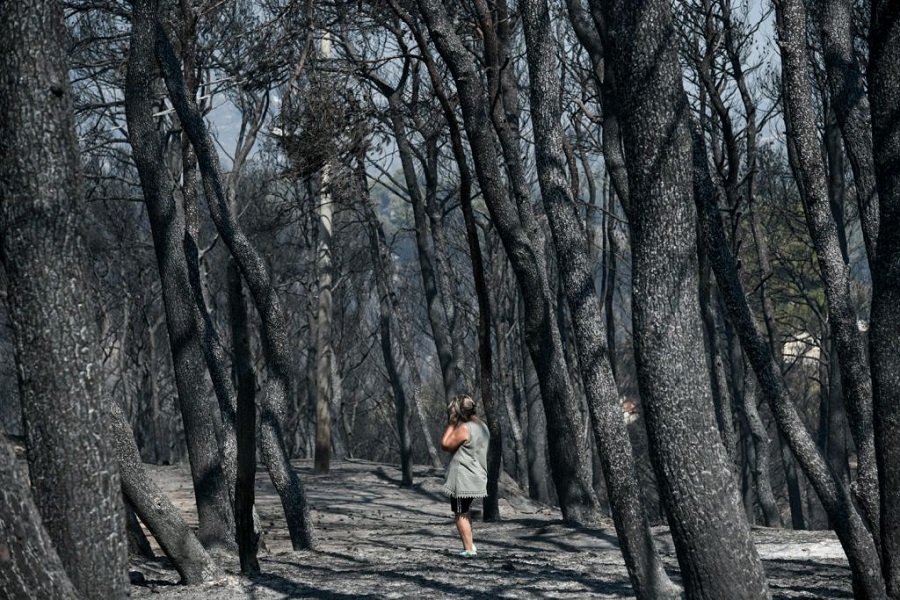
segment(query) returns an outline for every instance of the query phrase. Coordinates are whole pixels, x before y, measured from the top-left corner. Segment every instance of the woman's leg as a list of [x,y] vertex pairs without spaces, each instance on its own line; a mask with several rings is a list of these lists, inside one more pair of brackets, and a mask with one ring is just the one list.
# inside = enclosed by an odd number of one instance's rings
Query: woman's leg
[[464,546],[465,550],[471,551],[475,550],[472,527],[468,512],[455,513],[455,523],[459,534]]

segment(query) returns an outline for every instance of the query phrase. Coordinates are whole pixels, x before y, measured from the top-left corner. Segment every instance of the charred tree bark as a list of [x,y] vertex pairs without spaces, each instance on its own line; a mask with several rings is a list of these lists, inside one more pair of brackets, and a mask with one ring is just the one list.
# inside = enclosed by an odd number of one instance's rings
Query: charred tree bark
[[667,1],[623,2],[593,0],[605,17],[607,56],[616,77],[616,99],[622,108],[621,123],[629,183],[634,281],[633,306],[634,335],[638,377],[651,452],[688,596],[692,598],[760,598],[769,596],[767,582],[741,506],[735,482],[719,437],[712,406],[697,293],[696,212],[692,207],[692,147],[686,96],[682,86],[672,15]]
[[[610,365],[614,380],[619,383],[617,360],[617,352],[615,306],[615,297],[618,281],[618,269],[617,265],[625,253],[628,244],[626,234],[615,226],[614,219],[609,218],[607,223],[606,234],[608,245],[606,272],[606,280],[604,286],[604,310],[606,322],[607,347],[610,355]],[[613,193],[611,193],[608,206],[614,207]]]
[[572,393],[559,332],[552,317],[552,294],[547,281],[543,248],[535,241],[530,223],[522,222],[522,214],[533,209],[529,206],[517,206],[508,196],[498,164],[494,123],[488,110],[491,104],[474,59],[458,35],[445,7],[437,0],[418,0],[417,4],[434,42],[454,77],[475,165],[475,170],[484,198],[517,277],[525,304],[525,337],[536,368],[547,415],[548,433],[553,478],[556,485],[564,520],[585,524],[598,518],[599,505],[591,486],[591,473],[584,449],[571,442],[582,429],[577,403]]
[[754,459],[751,468],[756,485],[757,497],[763,514],[764,522],[767,527],[782,527],[780,512],[776,503],[771,482],[769,457],[770,453],[770,442],[766,428],[759,414],[757,407],[757,385],[754,373],[745,369],[745,383],[743,396],[744,404],[744,411],[753,441],[754,451]]
[[236,445],[236,473],[234,494],[235,500],[234,507],[237,544],[242,573],[249,576],[260,572],[257,556],[259,545],[259,536],[254,526],[255,481],[257,454],[256,441],[256,377],[253,370],[248,325],[248,316],[239,269],[232,259],[228,264],[227,275],[229,318],[233,350],[232,367],[232,377],[237,390],[235,427]]
[[[256,404],[257,380],[253,365],[253,354],[251,348],[248,312],[240,270],[232,256],[227,262],[226,281],[228,312],[228,324],[231,336],[231,378],[226,383],[224,371],[224,349],[214,333],[211,320],[203,304],[207,328],[205,348],[207,359],[223,412],[226,434],[226,457],[233,451],[234,460],[234,478],[230,479],[234,496],[235,534],[242,574],[250,576],[260,573],[257,556],[260,543],[259,519],[255,509],[255,479],[257,460],[257,431]],[[227,182],[229,206],[233,214],[238,212],[235,190],[239,181],[240,171],[264,121],[265,109],[258,111],[251,122],[247,136],[241,137]],[[191,77],[186,74],[186,89],[191,93]],[[192,156],[194,147],[188,143]]]
[[[203,356],[218,403],[222,424],[221,443],[222,449],[221,460],[225,483],[228,491],[229,504],[233,506],[237,464],[236,409],[237,403],[233,382],[229,377],[226,360],[226,352],[217,333],[204,296],[201,278],[199,253],[195,241],[196,237],[187,230],[184,237],[183,245],[193,297],[197,332],[200,339]],[[232,534],[234,530],[233,516],[230,512],[228,520],[224,525]],[[233,547],[229,540],[228,548]]]
[[[197,313],[197,324],[205,360],[221,412],[222,430],[222,464],[230,499],[233,505],[236,476],[237,446],[235,426],[236,399],[234,389],[226,368],[225,351],[220,342],[204,296],[199,251],[197,246],[200,230],[200,223],[197,194],[197,165],[196,154],[183,130],[181,134],[182,168],[182,200],[185,223],[184,250]],[[198,85],[195,69],[196,53],[196,17],[191,0],[179,0],[183,26],[180,32],[181,44],[181,57],[186,78],[186,89],[191,98],[197,96]],[[240,170],[240,157],[235,160],[234,170]],[[229,529],[233,528],[233,523],[228,523]]]
[[519,353],[521,357],[522,385],[521,393],[526,406],[528,426],[528,436],[526,450],[526,454],[529,476],[529,497],[545,504],[551,504],[555,501],[554,488],[550,485],[552,481],[547,454],[547,429],[546,416],[540,396],[540,391],[536,372],[526,344],[519,343]]
[[701,317],[703,322],[709,364],[708,368],[712,384],[711,388],[714,408],[720,436],[733,469],[736,473],[736,463],[737,441],[734,423],[732,398],[728,389],[720,340],[717,330],[717,312],[714,308],[713,298],[714,290],[711,280],[711,270],[708,253],[701,243],[698,247],[699,265],[699,289]]
[[879,559],[872,537],[855,507],[849,491],[829,469],[791,399],[779,367],[771,348],[758,328],[739,277],[735,261],[727,242],[717,203],[715,189],[709,174],[704,143],[699,133],[694,133],[694,159],[697,190],[695,194],[701,226],[702,240],[710,252],[713,268],[730,320],[736,331],[748,361],[752,366],[762,391],[772,410],[780,431],[816,492],[834,526],[850,563],[856,594],[866,598],[884,598],[884,584],[880,575],[870,567]]
[[[62,3],[29,1],[0,4],[0,56],[5,68],[0,84],[0,258],[6,277],[6,295],[30,473],[32,497],[42,523],[75,590],[85,598],[112,599],[127,596],[125,573],[127,554],[119,474],[109,439],[99,331],[95,321],[91,261],[82,233],[83,192],[73,106],[66,65],[64,17]],[[58,571],[59,563],[48,558],[50,550],[46,537],[29,541],[44,557],[42,566],[51,575]],[[21,511],[33,511],[23,490],[3,487],[3,495]],[[59,595],[65,589],[61,576],[37,586]],[[15,549],[17,561],[23,560],[21,546]],[[17,466],[3,457],[10,470]],[[3,542],[17,543],[3,535]]]
[[879,216],[869,100],[866,94],[864,77],[853,46],[852,30],[853,4],[851,0],[824,0],[818,13],[820,20],[819,26],[832,107],[842,134],[845,149],[850,160],[860,208],[860,219],[869,262],[873,264],[876,257],[876,242],[879,229]]
[[795,151],[795,178],[799,181],[807,222],[815,249],[828,302],[830,324],[840,367],[842,384],[846,397],[847,414],[858,457],[858,473],[855,495],[878,546],[880,536],[878,494],[878,473],[876,461],[872,420],[872,385],[868,361],[857,325],[857,315],[849,294],[849,268],[842,255],[837,227],[831,209],[812,99],[812,92],[808,72],[806,29],[806,11],[802,0],[777,0],[775,4],[781,50],[785,116],[789,124]]
[[[516,409],[517,399],[524,403],[520,387],[516,385],[516,373],[510,368],[503,368],[501,377],[504,384],[501,388],[503,396],[503,401],[510,429],[510,437],[512,438],[516,481],[524,492],[528,493],[530,488],[524,430],[521,416]],[[497,335],[497,358],[500,365],[512,360],[509,346],[504,337]]]
[[[553,303],[553,296],[546,272],[547,265],[543,247],[543,233],[537,226],[531,204],[530,189],[522,158],[518,87],[513,70],[509,68],[512,20],[506,0],[489,3],[484,0],[474,0],[473,5],[475,19],[481,29],[481,46],[485,71],[485,84],[479,93],[487,93],[491,100],[489,105],[484,97],[485,126],[492,123],[495,136],[491,136],[486,130],[481,132],[483,141],[494,140],[499,143],[500,152],[492,149],[494,164],[502,157],[508,184],[517,212],[519,226],[532,245],[530,272],[524,280],[532,279],[531,283],[522,283],[523,269],[516,267],[516,261],[511,262],[521,285],[532,286],[532,293],[541,293],[543,297],[537,304],[544,303],[548,306],[541,318],[545,320],[544,327],[556,333],[545,334],[545,343],[553,344],[564,364],[565,348],[559,331],[550,315]],[[502,438],[500,434],[500,412],[494,402],[488,379],[481,377],[482,396],[491,433],[491,444],[488,457],[488,500],[485,506],[485,520],[499,519],[500,515],[495,483],[499,484],[502,453]],[[573,394],[571,381],[565,376],[567,391],[561,396],[573,426],[573,436],[584,429]],[[576,468],[583,483],[590,477],[589,455],[581,451]],[[469,206],[463,206],[463,212],[471,251],[478,236],[473,237]],[[480,324],[479,335],[487,335],[490,330],[489,324]],[[477,177],[480,164],[470,139]],[[436,41],[439,52],[447,63],[446,48]],[[463,101],[463,120],[466,128],[471,127]],[[549,417],[548,422],[551,429],[556,420]],[[543,386],[546,378],[539,373],[539,380]],[[481,355],[480,360],[484,369],[486,356]],[[536,285],[545,286],[545,290],[538,292]],[[468,95],[468,101],[474,100],[473,91]],[[526,341],[534,338],[526,332]],[[564,507],[570,502],[566,500],[560,503]],[[482,352],[485,346],[482,342],[479,347]],[[542,396],[548,389],[542,386]],[[505,246],[508,254],[511,247]],[[470,53],[468,59],[475,59]],[[488,146],[478,144],[482,149]],[[451,73],[455,68],[450,64]]]
[[[187,235],[196,240],[200,230],[200,221],[197,194],[197,164],[196,155],[187,136],[181,131],[181,141],[182,201],[185,217],[185,224]],[[196,75],[197,19],[192,4],[192,0],[179,0],[179,7],[181,14],[181,28],[179,32],[179,39],[181,43],[181,57],[183,69],[185,75],[187,94],[196,99],[199,86]]]
[[846,434],[846,418],[844,402],[833,344],[829,341],[825,347],[828,359],[827,366],[827,386],[823,386],[821,393],[820,412],[819,443],[821,450],[834,474],[842,480],[845,485],[850,485],[849,456],[848,442]]
[[146,559],[153,559],[155,555],[147,537],[144,532],[132,505],[125,500],[126,524],[126,528],[128,539],[129,554],[139,556]]
[[595,288],[589,260],[586,235],[566,174],[560,120],[562,111],[558,93],[561,86],[551,27],[551,18],[546,0],[524,0],[520,5],[524,30],[529,71],[532,124],[535,138],[536,163],[541,193],[556,251],[557,261],[566,302],[570,310],[578,358],[594,437],[598,450],[618,538],[636,597],[652,599],[680,596],[680,591],[668,578],[656,552],[643,504],[629,438],[622,417],[622,408],[611,370],[601,306]]
[[[847,415],[840,375],[839,360],[833,338],[834,334],[830,332],[822,343],[822,352],[827,358],[827,370],[822,376],[822,381],[827,381],[827,386],[822,386],[823,406],[824,418],[820,418],[820,423],[823,427],[819,434],[822,452],[835,475],[844,480],[845,484],[850,485],[849,454],[846,427]],[[826,113],[825,124],[824,144],[828,167],[828,189],[831,209],[838,227],[838,241],[844,261],[849,263],[849,249],[844,224],[844,211],[846,184],[845,177],[844,150],[841,145],[841,138],[833,106],[829,106]],[[880,536],[875,535],[876,546]],[[874,173],[870,173],[867,177],[874,178]]]
[[[32,498],[24,466],[17,460],[11,444],[0,431],[0,516],[0,567],[0,589],[11,598],[27,600],[72,600],[80,597],[68,577],[50,538],[42,524],[40,515]],[[124,581],[123,573],[118,576]]]
[[122,492],[141,520],[154,536],[162,549],[174,564],[183,584],[192,585],[208,582],[221,574],[220,569],[183,519],[179,511],[168,498],[148,476],[139,455],[132,431],[120,406],[115,402],[108,418],[112,429],[111,437],[122,478],[121,485]]
[[870,39],[869,90],[871,106],[875,168],[881,219],[877,243],[878,250],[873,267],[873,291],[870,339],[875,406],[875,422],[880,480],[880,504],[884,516],[881,524],[882,544],[882,563],[889,596],[895,599],[900,598],[900,344],[900,208],[900,116],[897,111],[900,104],[900,6],[896,2],[873,0]]
[[230,503],[230,495],[213,425],[212,408],[207,397],[206,370],[201,342],[200,319],[196,313],[195,296],[196,288],[192,286],[184,246],[185,228],[178,215],[173,194],[175,185],[164,161],[162,145],[153,117],[152,84],[157,74],[153,59],[155,34],[151,31],[156,18],[156,2],[139,2],[134,4],[132,38],[125,84],[125,108],[133,154],[138,170],[150,221],[162,289],[179,399],[186,436],[200,524],[199,537],[205,545],[233,547],[233,514]]
[[493,352],[490,339],[491,325],[491,307],[484,264],[472,202],[472,192],[473,178],[463,146],[461,128],[433,59],[427,50],[428,46],[421,31],[415,28],[415,35],[423,54],[435,94],[438,98],[449,128],[452,150],[460,175],[459,198],[464,221],[478,308],[478,328],[479,382],[482,400],[491,437],[488,452],[488,496],[483,502],[483,516],[485,520],[499,519],[498,489],[502,460],[502,432],[499,420],[499,413],[493,392]]
[[285,317],[264,260],[241,229],[230,209],[222,183],[217,155],[205,125],[193,101],[186,96],[180,65],[162,27],[154,20],[150,25],[156,42],[156,54],[174,107],[196,151],[211,216],[218,230],[238,265],[252,297],[262,325],[262,339],[268,372],[266,393],[261,404],[260,443],[270,476],[281,498],[294,549],[308,549],[315,545],[314,532],[302,483],[289,462],[282,429],[286,414],[287,398],[290,394],[290,364]]

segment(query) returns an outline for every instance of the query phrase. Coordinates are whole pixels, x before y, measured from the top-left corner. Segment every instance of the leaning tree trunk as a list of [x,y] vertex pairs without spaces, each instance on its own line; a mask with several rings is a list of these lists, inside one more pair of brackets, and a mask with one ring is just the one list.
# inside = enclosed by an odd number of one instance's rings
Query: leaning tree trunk
[[[290,358],[288,348],[286,319],[264,260],[241,229],[230,209],[220,174],[218,158],[202,117],[192,99],[186,97],[183,77],[176,57],[162,26],[155,21],[151,25],[156,42],[156,51],[170,97],[184,128],[196,150],[210,213],[218,231],[238,265],[260,316],[263,346],[268,372],[266,393],[260,404],[260,443],[264,460],[281,499],[294,549],[309,549],[315,545],[315,536],[303,485],[289,461],[282,430],[286,415],[287,398],[290,394]],[[144,4],[145,0],[134,4]]]
[[[847,418],[838,357],[833,332],[826,331],[827,338],[821,342],[821,353],[827,357],[824,369],[820,367],[821,381],[827,381],[827,386],[821,386],[824,410],[820,410],[820,424],[819,439],[821,451],[835,475],[843,479],[846,485],[850,485],[849,454],[846,436],[847,429],[845,425]],[[845,226],[844,210],[846,189],[844,155],[844,149],[841,144],[841,138],[835,112],[830,105],[826,111],[824,143],[828,167],[828,189],[832,213],[838,226],[838,238],[844,261],[849,262],[849,253]],[[880,532],[873,532],[877,548],[880,542]],[[874,172],[867,176],[873,180],[873,188],[870,192],[874,194]]]
[[668,578],[655,550],[642,500],[629,439],[622,416],[622,409],[610,364],[600,301],[595,289],[584,228],[565,173],[565,160],[562,147],[561,106],[558,96],[560,84],[547,0],[524,0],[521,4],[529,72],[532,121],[535,139],[536,163],[542,198],[553,238],[560,274],[571,316],[581,372],[594,436],[598,448],[617,534],[637,598],[653,598],[680,597],[680,591]]
[[859,206],[860,220],[869,262],[873,264],[876,259],[876,242],[879,229],[879,216],[869,100],[866,95],[864,79],[854,46],[852,32],[853,0],[824,0],[818,13],[820,20],[820,33],[832,107],[842,134],[845,149],[850,160]]
[[782,523],[780,513],[775,498],[771,482],[769,457],[770,453],[770,442],[767,429],[761,418],[757,408],[757,384],[754,373],[745,370],[745,383],[743,397],[743,409],[751,435],[754,451],[754,461],[750,467],[756,484],[757,497],[763,514],[764,522],[767,527],[781,527]]
[[521,394],[527,415],[528,435],[526,442],[526,455],[529,483],[529,497],[545,504],[551,504],[556,500],[551,482],[547,448],[547,432],[546,417],[540,397],[539,387],[535,370],[525,344],[517,337],[517,348],[519,356],[518,361],[514,354],[510,357],[513,363],[519,362],[517,372],[521,372]]
[[551,304],[552,294],[547,280],[543,250],[530,235],[532,231],[521,219],[519,208],[511,201],[504,187],[497,154],[493,124],[488,109],[491,105],[473,57],[457,33],[446,8],[437,0],[418,0],[417,5],[438,50],[453,74],[475,165],[475,170],[485,201],[516,275],[525,304],[525,336],[538,376],[546,412],[552,476],[556,486],[564,520],[585,524],[598,518],[599,505],[591,485],[592,476],[584,448],[570,442],[582,428],[576,399],[573,395],[558,329],[552,315]]
[[155,554],[135,512],[133,506],[125,500],[126,524],[126,528],[128,539],[128,545],[129,555],[138,556],[145,559],[155,559]]
[[616,98],[624,110],[621,119],[631,201],[630,217],[634,279],[633,310],[635,355],[649,442],[688,597],[697,598],[759,598],[768,596],[767,582],[755,548],[713,414],[698,298],[695,212],[692,201],[692,153],[687,101],[681,82],[674,25],[667,0],[638,2],[593,0],[603,11],[610,41],[607,57],[616,75]]
[[230,492],[220,457],[211,408],[207,397],[206,370],[201,344],[201,332],[184,247],[185,229],[178,214],[173,193],[175,185],[165,163],[162,145],[153,116],[153,82],[156,71],[153,59],[155,35],[152,31],[156,16],[156,2],[136,2],[133,7],[131,44],[125,86],[125,106],[130,140],[148,212],[161,282],[177,388],[185,431],[200,525],[199,536],[204,544],[229,548],[234,546],[233,514],[230,503]]
[[781,51],[785,114],[794,143],[795,153],[795,176],[799,181],[808,226],[816,252],[828,303],[830,325],[837,353],[851,433],[857,449],[858,471],[855,494],[869,527],[875,534],[876,547],[879,538],[878,473],[875,454],[872,406],[872,386],[869,367],[849,290],[849,268],[841,253],[837,225],[831,211],[808,70],[806,30],[806,12],[803,0],[779,0],[775,2]]
[[499,520],[499,499],[497,494],[502,463],[503,439],[498,410],[493,392],[493,352],[490,339],[491,323],[491,309],[485,274],[484,263],[472,203],[472,189],[473,179],[463,146],[461,129],[454,109],[450,102],[436,65],[427,49],[428,45],[421,32],[414,28],[421,51],[432,82],[433,90],[440,103],[449,128],[452,151],[459,171],[459,196],[468,245],[478,309],[478,329],[479,381],[482,401],[491,437],[488,450],[487,487],[488,496],[483,502],[483,520]]
[[[234,504],[237,475],[237,460],[236,405],[235,388],[227,370],[226,353],[217,334],[204,297],[199,253],[197,243],[200,233],[200,223],[197,188],[197,165],[196,154],[187,136],[182,131],[181,140],[182,164],[182,202],[185,222],[184,251],[197,314],[197,323],[203,353],[221,413],[222,431],[222,465],[231,503]],[[179,0],[180,10],[183,21],[180,32],[181,56],[186,78],[187,93],[192,97],[197,97],[198,85],[195,66],[197,47],[196,15],[191,0]],[[243,158],[240,153],[236,153],[233,169],[233,173],[240,171]],[[248,137],[253,139],[259,126],[252,128]]]
[[900,120],[896,111],[900,103],[900,6],[896,2],[873,0],[870,40],[869,90],[871,106],[875,168],[881,220],[877,243],[877,253],[873,266],[872,322],[870,329],[870,342],[874,388],[877,455],[879,462],[881,508],[883,512],[881,527],[883,555],[882,563],[889,596],[895,599],[900,598],[900,343],[900,209]]
[[[235,467],[233,481],[235,530],[241,573],[252,577],[260,572],[257,556],[260,542],[259,518],[255,510],[255,487],[257,456],[257,443],[256,394],[257,380],[253,365],[253,355],[251,347],[248,310],[240,270],[234,258],[230,256],[226,268],[228,323],[231,335],[231,379],[227,383],[227,391],[236,391],[236,397],[227,404],[228,411],[222,404],[223,395],[217,392],[223,409],[227,444],[229,437],[233,438]],[[227,185],[232,192],[238,185],[240,170],[253,146],[264,121],[265,110],[261,110],[249,127],[249,132],[237,149]],[[222,375],[219,365],[225,364],[220,358],[223,348],[213,330],[211,321],[207,318],[207,328],[204,338],[213,341],[204,345],[214,385],[221,387],[225,385],[215,383]],[[229,205],[233,213],[237,211],[236,195],[229,193]],[[189,94],[191,90],[191,77],[187,76],[186,84]],[[193,147],[188,143],[190,154],[194,156]],[[200,304],[206,317],[205,304]]]
[[108,418],[111,428],[111,439],[114,446],[122,481],[121,490],[138,516],[152,533],[162,549],[174,564],[183,584],[192,585],[208,582],[221,575],[221,570],[184,520],[180,512],[163,492],[149,477],[139,455],[132,431],[120,406],[114,402]]
[[870,567],[879,560],[872,536],[856,509],[848,489],[833,474],[824,460],[791,399],[782,374],[771,348],[759,330],[738,274],[736,263],[728,245],[716,198],[716,191],[710,175],[703,138],[698,131],[693,134],[696,186],[695,201],[697,202],[702,234],[702,243],[707,247],[730,321],[738,334],[743,350],[755,373],[762,391],[770,406],[780,431],[817,494],[832,523],[850,562],[855,591],[860,598],[884,598],[884,583],[879,573]]
[[849,454],[843,393],[841,389],[836,356],[833,350],[833,344],[828,341],[824,346],[823,350],[827,350],[827,372],[822,374],[822,380],[827,380],[828,385],[821,388],[820,414],[819,419],[819,446],[833,473],[843,481],[845,485],[850,485]]
[[532,115],[536,146],[538,175],[545,207],[556,248],[561,277],[570,310],[588,405],[618,534],[637,597],[655,598],[678,594],[664,572],[655,552],[641,501],[629,439],[621,415],[621,406],[610,366],[599,300],[594,289],[593,278],[587,260],[587,240],[565,177],[559,120],[561,111],[553,98],[559,83],[550,43],[549,16],[546,5],[541,2],[527,2],[522,5],[531,82]]
[[[525,433],[534,434],[527,426],[523,426],[523,413],[516,408],[525,404],[519,383],[521,369],[516,368],[516,359],[520,357],[520,352],[512,352],[511,348],[518,350],[518,343],[509,344],[509,340],[514,330],[513,318],[503,319],[493,312],[489,319],[496,324],[496,350],[493,354],[501,367],[498,371],[498,377],[493,386],[503,398],[503,403],[509,425],[509,433],[513,443],[515,471],[516,479],[523,491],[528,492],[529,484]],[[498,325],[506,320],[506,326],[502,329]],[[499,300],[496,305],[502,305]]]
[[13,448],[1,430],[0,432],[0,514],[4,516],[0,521],[0,588],[10,598],[50,600],[73,600],[79,597],[68,576],[48,534],[42,524],[40,515],[32,498],[24,466],[16,458]]
[[[6,279],[5,285],[34,504],[42,519],[31,522],[35,528],[41,521],[75,590],[85,598],[112,599],[127,596],[125,573],[127,558],[123,512],[118,473],[109,440],[109,424],[104,417],[107,398],[103,390],[102,353],[95,319],[91,262],[81,231],[83,193],[72,100],[65,59],[65,32],[62,3],[26,1],[0,3],[0,55],[5,69],[0,84],[0,256]],[[42,553],[49,576],[58,571],[59,563],[47,558],[50,548],[46,537],[28,542]],[[4,486],[1,493],[26,511],[27,494]],[[48,592],[60,593],[65,589],[61,576],[45,583]],[[4,535],[3,542],[17,543]]]
[[728,388],[722,355],[721,342],[717,329],[717,312],[714,307],[713,299],[714,288],[711,281],[711,270],[708,253],[702,244],[698,248],[699,270],[699,295],[701,316],[704,328],[708,360],[708,368],[712,384],[711,389],[716,418],[720,435],[732,468],[736,472],[736,455],[737,447],[732,398]]

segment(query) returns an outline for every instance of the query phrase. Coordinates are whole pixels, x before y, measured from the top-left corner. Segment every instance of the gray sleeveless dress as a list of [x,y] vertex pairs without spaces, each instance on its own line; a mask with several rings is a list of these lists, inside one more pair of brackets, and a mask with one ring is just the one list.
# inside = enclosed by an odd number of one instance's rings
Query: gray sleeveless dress
[[487,453],[490,435],[487,425],[483,422],[470,421],[466,423],[469,433],[469,439],[462,444],[453,454],[447,469],[445,482],[443,488],[446,493],[452,497],[459,498],[482,498],[487,496],[486,486],[487,482]]

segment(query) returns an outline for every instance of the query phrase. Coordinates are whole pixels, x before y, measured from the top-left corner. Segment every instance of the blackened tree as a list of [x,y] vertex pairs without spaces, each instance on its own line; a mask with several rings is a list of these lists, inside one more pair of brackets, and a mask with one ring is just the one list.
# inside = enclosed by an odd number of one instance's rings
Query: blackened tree
[[91,289],[91,264],[82,233],[83,190],[74,122],[72,97],[66,70],[62,3],[31,1],[0,5],[0,52],[6,73],[0,82],[0,256],[7,278],[7,298],[13,333],[20,396],[34,502],[49,536],[75,589],[85,597],[117,599],[127,595],[125,575],[126,553],[123,512],[117,468],[110,442],[100,365],[102,357]]
[[870,37],[869,96],[871,111],[876,177],[881,221],[877,241],[877,253],[873,267],[872,320],[870,338],[874,400],[876,447],[880,479],[880,497],[883,570],[889,597],[900,598],[900,455],[900,344],[900,244],[900,119],[897,111],[900,106],[900,7],[896,2],[873,1]]
[[668,1],[625,2],[593,1],[604,20],[604,46],[616,78],[615,94],[619,106],[629,186],[634,280],[633,305],[634,338],[638,375],[651,452],[688,596],[695,598],[760,598],[768,596],[767,582],[747,524],[713,414],[709,373],[705,363],[703,333],[699,309],[695,217],[693,206],[692,149],[687,102],[677,56],[676,33]]

